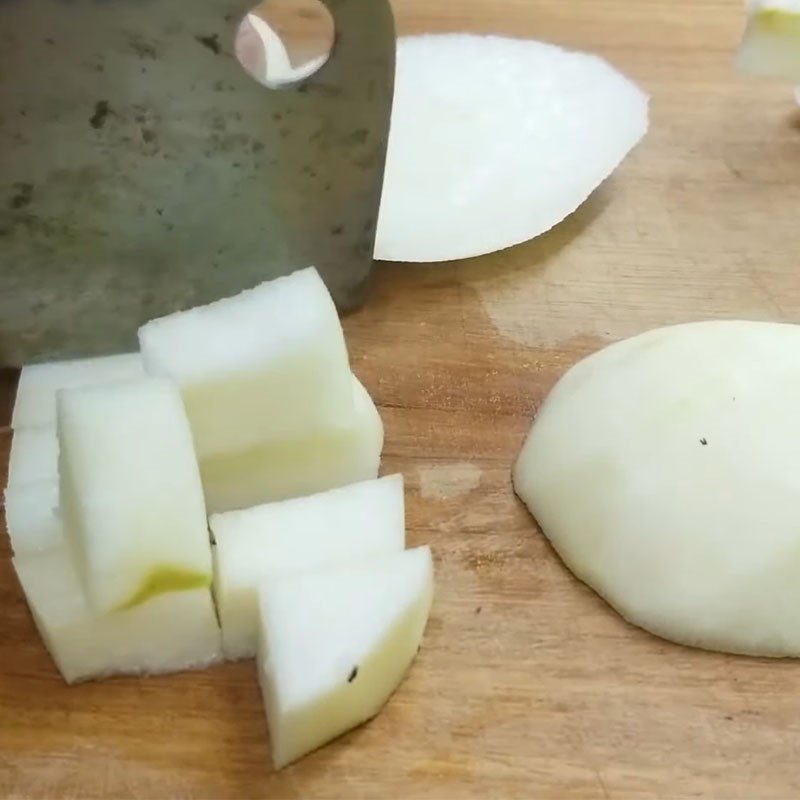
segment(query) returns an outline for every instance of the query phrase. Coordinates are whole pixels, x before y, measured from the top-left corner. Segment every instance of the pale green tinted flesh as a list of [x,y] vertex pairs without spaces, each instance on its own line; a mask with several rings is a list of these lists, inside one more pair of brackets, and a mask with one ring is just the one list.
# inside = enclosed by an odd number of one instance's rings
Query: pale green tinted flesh
[[756,18],[757,24],[760,29],[765,32],[780,35],[800,36],[800,14],[778,9],[766,9],[758,12]]
[[168,566],[162,566],[151,571],[145,580],[131,598],[116,608],[117,611],[123,611],[134,607],[157,595],[169,592],[180,591],[209,587],[211,583],[211,578],[210,574],[190,571]]

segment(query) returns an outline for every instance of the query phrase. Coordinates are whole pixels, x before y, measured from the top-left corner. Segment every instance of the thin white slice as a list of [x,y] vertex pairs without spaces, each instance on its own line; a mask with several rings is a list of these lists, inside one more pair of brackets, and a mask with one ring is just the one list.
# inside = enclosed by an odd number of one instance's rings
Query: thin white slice
[[57,479],[44,479],[20,485],[9,486],[4,492],[5,520],[13,551],[17,555],[40,552],[64,543],[63,528],[59,512],[59,485]]
[[747,26],[736,56],[736,62],[739,69],[752,74],[782,78],[793,81],[800,81],[800,0],[750,0],[748,7],[748,19]]
[[255,505],[313,493],[377,477],[384,434],[381,418],[366,389],[353,377],[353,409],[333,424],[319,425],[290,440],[269,442],[240,453],[204,459],[200,464],[208,512],[212,513],[251,507]]
[[260,593],[261,633],[259,647],[258,671],[269,727],[274,767],[281,768],[377,714],[404,677],[420,645],[433,597],[433,566],[429,548],[421,546],[359,568],[312,573],[265,584]]
[[133,379],[143,376],[144,371],[141,359],[138,353],[55,362],[26,366],[21,371],[12,418],[13,429],[38,426],[54,426],[56,419],[56,391],[65,388],[72,388]]
[[601,58],[535,41],[463,34],[441,34],[401,38],[398,45],[394,102],[375,252],[377,259],[400,261],[441,261],[469,257],[505,248],[540,235],[572,213],[617,166],[648,129],[648,98],[640,89]]
[[308,268],[214,303],[158,319],[143,326],[138,333],[146,369],[152,374],[167,377],[179,383],[200,459],[247,451],[269,442],[297,439],[316,427],[334,425],[352,413],[353,402],[347,351],[335,306],[315,268]]
[[255,657],[258,640],[258,587],[293,572],[299,572],[362,560],[403,550],[405,541],[403,478],[400,474],[355,484],[314,495],[211,516],[210,527],[216,543],[214,565],[214,592],[223,632],[224,650],[227,658]]
[[211,595],[207,588],[161,594],[132,609],[107,615],[96,616],[88,606],[75,570],[65,548],[52,548],[41,554],[15,557],[13,563],[42,639],[67,683],[118,674],[161,673],[205,666],[221,659],[221,642]]
[[105,386],[63,390],[58,395],[58,431],[60,451],[60,495],[65,534],[73,551],[78,571],[94,611],[103,613],[134,605],[164,591],[210,586],[211,579],[211,554],[200,478],[189,426],[177,387],[169,381],[151,378]]
[[56,479],[58,472],[58,446],[55,425],[16,429],[13,433],[9,461],[7,486],[12,487],[46,479]]
[[580,362],[559,381],[537,416],[514,469],[514,485],[567,565],[631,622],[668,639],[710,649],[766,656],[800,656],[800,527],[798,523],[800,481],[800,326],[733,321],[697,323],[656,330],[614,345]]

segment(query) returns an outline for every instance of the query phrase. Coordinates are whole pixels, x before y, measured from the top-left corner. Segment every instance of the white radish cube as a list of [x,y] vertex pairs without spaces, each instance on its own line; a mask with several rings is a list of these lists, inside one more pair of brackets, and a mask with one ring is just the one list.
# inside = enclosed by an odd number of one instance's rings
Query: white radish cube
[[131,609],[107,615],[95,615],[86,602],[79,579],[66,549],[60,546],[40,554],[14,558],[14,565],[39,631],[61,674],[68,683],[115,674],[161,673],[205,666],[221,658],[220,635],[209,589],[197,589],[161,594]]
[[224,650],[227,658],[251,657],[256,654],[258,638],[258,587],[291,572],[313,570],[332,565],[353,562],[403,550],[405,538],[403,479],[400,474],[368,481],[310,496],[211,516],[210,525],[216,543],[214,562],[214,592],[222,626]]
[[55,426],[43,426],[14,430],[9,459],[7,486],[18,486],[45,479],[56,479],[58,472],[58,446]]
[[78,572],[93,610],[100,613],[133,606],[160,592],[210,586],[211,556],[200,477],[189,427],[177,387],[169,381],[152,378],[106,386],[64,390],[58,396],[58,431],[60,450],[61,506],[65,535],[72,548]]
[[383,441],[383,426],[378,411],[364,387],[353,376],[352,380],[354,405],[351,411],[335,423],[317,426],[293,440],[274,440],[242,452],[203,460],[200,465],[208,513],[226,511],[313,493],[377,477]]
[[17,555],[39,552],[64,543],[63,528],[59,512],[59,489],[58,480],[54,478],[35,481],[20,485],[9,486],[5,491],[4,500],[6,524],[13,552]]
[[144,369],[138,352],[104,357],[45,363],[23,367],[19,381],[12,416],[12,425],[14,429],[37,426],[54,426],[56,415],[56,394],[58,390],[135,379],[144,376]]
[[173,379],[180,387],[193,432],[197,453],[201,460],[222,454],[245,452],[270,441],[297,439],[316,427],[334,425],[352,414],[353,401],[346,347],[335,306],[316,269],[308,268],[214,303],[152,321],[139,330],[139,340],[147,372]]
[[258,672],[266,711],[275,768],[280,768],[376,715],[400,683],[419,648],[433,597],[433,566],[429,548],[423,547],[393,555],[363,567],[303,574],[264,584],[260,592],[261,626],[258,659]]
[[775,77],[800,82],[800,0],[750,0],[748,7],[748,21],[745,33],[737,53],[736,62],[739,69],[752,74]]

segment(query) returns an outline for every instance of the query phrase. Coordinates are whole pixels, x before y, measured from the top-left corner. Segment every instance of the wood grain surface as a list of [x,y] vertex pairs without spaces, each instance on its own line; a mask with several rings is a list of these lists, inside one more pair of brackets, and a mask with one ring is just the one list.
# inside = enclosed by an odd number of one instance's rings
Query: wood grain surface
[[[690,798],[784,800],[800,796],[800,664],[706,653],[670,644],[629,626],[565,570],[511,490],[509,471],[534,409],[567,366],[604,343],[661,324],[713,316],[797,321],[800,310],[800,118],[786,85],[744,78],[731,70],[731,56],[742,27],[741,0],[395,0],[400,32],[467,30],[535,37],[600,53],[652,93],[651,133],[616,174],[569,220],[541,239],[488,257],[445,266],[379,266],[368,306],[345,320],[354,369],[378,402],[387,432],[382,472],[402,471],[407,479],[408,543],[434,546],[438,591],[422,651],[408,678],[378,719],[277,775],[269,768],[265,725],[252,662],[226,664],[201,672],[145,680],[121,679],[66,688],[40,642],[13,573],[7,539],[0,544],[0,796],[23,798],[467,798]],[[1,422],[8,419],[14,379],[2,377]],[[11,433],[0,430],[0,482]]]

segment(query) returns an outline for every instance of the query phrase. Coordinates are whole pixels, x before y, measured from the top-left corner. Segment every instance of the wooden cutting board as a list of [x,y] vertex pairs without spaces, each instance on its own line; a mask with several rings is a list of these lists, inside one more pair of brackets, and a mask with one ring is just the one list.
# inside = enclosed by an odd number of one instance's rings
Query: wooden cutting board
[[[437,596],[422,651],[407,680],[378,719],[276,776],[268,765],[266,733],[252,662],[156,679],[120,679],[68,688],[62,683],[37,636],[10,564],[7,540],[0,545],[0,796],[23,798],[426,798],[734,798],[787,800],[800,795],[800,664],[705,653],[664,642],[630,626],[566,571],[512,491],[508,474],[533,410],[568,365],[605,343],[659,324],[711,317],[737,317],[797,321],[800,314],[800,115],[786,86],[743,78],[731,70],[731,54],[743,24],[741,0],[396,0],[400,32],[467,30],[536,37],[602,54],[652,93],[652,132],[621,168],[570,220],[537,241],[497,254],[448,266],[381,266],[368,306],[345,321],[354,369],[375,397],[386,425],[383,472],[402,471],[407,479],[408,543],[433,545],[437,568]],[[13,380],[3,378],[0,422],[7,421]],[[0,472],[4,471],[10,432],[0,431]]]

